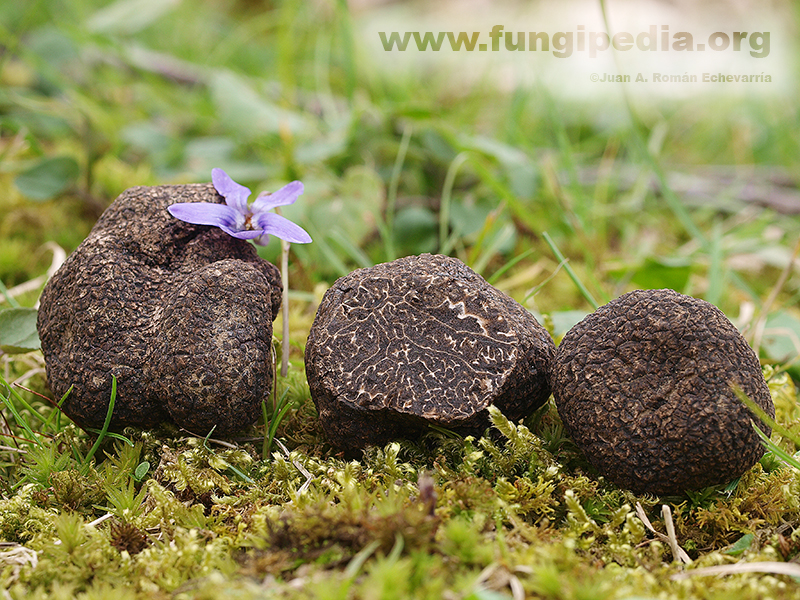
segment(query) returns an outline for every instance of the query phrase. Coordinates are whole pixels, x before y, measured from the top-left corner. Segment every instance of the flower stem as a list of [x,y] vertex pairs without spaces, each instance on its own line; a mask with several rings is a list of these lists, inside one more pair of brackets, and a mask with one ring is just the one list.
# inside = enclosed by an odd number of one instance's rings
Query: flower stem
[[[288,373],[288,364],[290,348],[289,319],[289,289],[288,260],[290,244],[287,240],[281,240],[281,262],[282,300],[281,304],[282,310],[282,350],[280,375],[285,378]],[[276,213],[280,214],[279,208],[276,208]]]

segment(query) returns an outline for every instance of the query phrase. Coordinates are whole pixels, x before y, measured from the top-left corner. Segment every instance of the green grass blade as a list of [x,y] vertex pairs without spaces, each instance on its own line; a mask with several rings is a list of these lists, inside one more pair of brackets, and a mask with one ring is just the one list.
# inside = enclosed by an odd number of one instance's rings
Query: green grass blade
[[249,484],[253,484],[255,482],[251,478],[235,466],[229,465],[228,469],[244,481]]
[[600,307],[599,305],[593,296],[578,277],[547,232],[543,232],[543,236],[546,242],[558,260],[564,267],[570,278],[583,296],[595,310]]
[[499,269],[490,277],[486,280],[489,284],[493,285],[509,270],[517,264],[535,252],[537,248],[529,248],[528,250],[508,261],[504,266]]
[[283,419],[291,406],[293,402],[286,402],[289,390],[288,386],[283,392],[276,405],[271,418],[269,417],[266,401],[262,403],[262,412],[265,428],[265,435],[262,447],[262,459],[268,460],[277,429],[280,423]]
[[800,436],[790,431],[765,412],[762,408],[751,399],[747,395],[737,384],[732,383],[731,387],[735,394],[748,408],[759,419],[770,428],[791,441],[798,447],[800,447]]
[[[0,375],[0,382],[7,387],[11,395],[25,408],[34,416],[38,418],[42,423],[46,423],[47,419],[41,415],[15,390],[12,385],[8,383],[2,375]],[[10,401],[10,395],[9,398]]]
[[106,431],[105,433],[98,429],[93,428],[89,428],[86,430],[98,435],[98,436],[102,434],[106,436],[120,441],[132,447],[135,445],[131,440],[124,436],[120,434],[113,432]]
[[527,225],[532,230],[536,230],[538,223],[532,215],[530,208],[515,195],[509,187],[493,174],[489,166],[489,161],[481,157],[475,157],[469,164],[475,169],[476,173],[482,181],[485,184],[504,201],[514,216]]
[[459,169],[466,161],[469,157],[469,153],[464,151],[458,154],[452,161],[448,168],[443,186],[439,215],[439,245],[441,253],[445,253],[444,249],[448,243],[449,214],[452,196],[452,191],[457,173]]
[[339,32],[341,36],[340,44],[343,52],[343,68],[345,76],[345,87],[347,98],[352,100],[356,86],[357,80],[357,73],[356,56],[353,31],[352,18],[347,0],[338,0],[336,4],[336,11],[339,28]]
[[471,266],[475,272],[481,275],[492,259],[498,252],[501,247],[515,234],[515,227],[508,223],[496,230],[486,244],[482,244],[481,252],[473,262]]
[[[634,145],[655,176],[661,193],[668,207],[690,236],[700,243],[707,252],[709,241],[692,219],[687,209],[668,184],[666,176],[658,160],[654,157],[642,132],[643,125],[634,110],[627,87],[622,86],[621,91],[624,104],[631,123],[630,131]],[[609,19],[605,0],[599,0],[604,23],[608,32],[612,32]],[[613,52],[614,61],[618,58],[617,53]]]
[[20,304],[10,295],[8,289],[0,279],[0,291],[10,306],[16,308],[20,308]]
[[761,439],[762,443],[769,451],[789,465],[799,470],[800,470],[800,462],[792,455],[791,455],[776,444],[767,436],[755,422],[751,421],[751,425],[757,434]]
[[724,291],[724,259],[722,247],[722,231],[719,221],[714,226],[713,234],[710,241],[709,248],[709,257],[710,261],[708,275],[708,288],[705,299],[710,303],[718,306],[723,295]]
[[404,128],[403,134],[392,171],[387,195],[386,214],[386,232],[384,243],[388,260],[392,260],[396,259],[394,237],[394,224],[399,183],[403,166],[410,143],[413,128],[408,123]]
[[326,240],[324,234],[311,223],[309,222],[304,224],[310,235],[313,237],[315,246],[322,252],[324,259],[329,266],[333,267],[336,272],[338,277],[342,277],[348,274],[350,270],[345,263],[341,260],[337,254]]
[[372,267],[373,263],[364,251],[353,243],[347,235],[339,228],[336,227],[330,230],[330,238],[338,244],[350,259],[362,268]]
[[112,387],[109,405],[104,423],[97,439],[84,459],[83,458],[82,468],[86,468],[104,440],[107,434],[111,421],[116,399],[117,383],[116,377],[112,375]]
[[37,445],[41,445],[41,441],[28,424],[22,417],[13,404],[10,399],[10,397],[0,396],[0,398],[15,418],[15,420],[19,426],[23,428],[31,439],[36,441]]
[[60,432],[60,417],[62,412],[61,407],[66,400],[68,396],[72,391],[74,389],[74,385],[71,385],[69,389],[65,393],[56,405],[56,410],[54,410],[43,424],[43,429],[49,428],[51,421],[55,415],[56,421],[55,430]]

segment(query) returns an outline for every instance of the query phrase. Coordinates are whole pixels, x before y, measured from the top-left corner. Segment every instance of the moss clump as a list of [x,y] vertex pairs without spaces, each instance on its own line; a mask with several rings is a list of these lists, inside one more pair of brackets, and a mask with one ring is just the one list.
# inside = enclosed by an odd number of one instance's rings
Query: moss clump
[[[132,444],[118,440],[86,464],[78,460],[92,443],[75,430],[65,428],[57,443],[31,451],[20,466],[6,468],[23,484],[0,501],[0,534],[22,555],[36,558],[14,563],[0,551],[0,576],[11,598],[155,599],[236,597],[254,600],[265,597],[331,599],[490,597],[490,593],[550,599],[657,597],[729,599],[735,591],[736,598],[792,598],[792,581],[780,576],[751,574],[717,578],[672,579],[688,569],[675,562],[668,543],[651,532],[635,513],[638,503],[658,533],[668,532],[660,506],[671,506],[677,543],[688,552],[694,567],[757,561],[790,561],[800,553],[800,473],[768,455],[733,485],[712,487],[675,497],[638,496],[599,477],[565,436],[552,402],[524,422],[513,423],[497,410],[490,411],[491,428],[482,436],[459,438],[434,429],[419,439],[370,448],[357,460],[345,460],[326,445],[321,433],[301,418],[314,412],[305,386],[294,381],[289,392],[292,416],[279,427],[290,450],[276,450],[265,460],[247,440],[232,447],[163,430],[157,434],[128,431]],[[797,398],[792,382],[778,374],[768,378],[780,420],[790,421]],[[796,452],[791,440],[774,437],[787,452]]]
[[57,514],[56,510],[40,508],[37,504],[42,498],[37,498],[38,485],[34,484],[27,484],[21,488],[11,497],[0,501],[0,537],[3,541],[24,544],[32,539],[37,535],[52,531]]

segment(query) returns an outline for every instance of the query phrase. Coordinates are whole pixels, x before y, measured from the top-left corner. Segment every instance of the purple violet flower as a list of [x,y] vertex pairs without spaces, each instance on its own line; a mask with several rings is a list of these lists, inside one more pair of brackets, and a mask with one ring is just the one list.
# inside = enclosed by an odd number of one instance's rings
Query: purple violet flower
[[299,181],[294,181],[273,193],[261,192],[250,206],[248,200],[252,190],[235,182],[221,168],[213,168],[212,173],[212,181],[217,192],[225,198],[226,205],[204,202],[171,204],[167,209],[172,216],[188,223],[215,226],[232,236],[241,239],[252,239],[256,244],[267,245],[270,234],[293,243],[309,243],[313,240],[306,231],[291,221],[279,215],[268,211],[278,206],[293,204],[304,191],[304,185]]

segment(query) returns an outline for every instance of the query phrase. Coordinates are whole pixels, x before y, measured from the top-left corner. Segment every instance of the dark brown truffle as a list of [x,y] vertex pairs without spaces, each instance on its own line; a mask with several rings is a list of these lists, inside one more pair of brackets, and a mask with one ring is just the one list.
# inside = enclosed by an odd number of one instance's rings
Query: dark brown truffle
[[[567,431],[599,472],[614,483],[638,493],[675,494],[727,482],[743,474],[763,455],[763,448],[750,422],[757,420],[730,389],[734,382],[769,415],[774,416],[774,405],[755,353],[725,315],[712,304],[669,290],[641,290],[625,294],[586,317],[565,335],[557,351],[553,385],[554,398]],[[769,434],[769,428],[761,424],[761,429]]]
[[412,438],[424,431],[429,423],[472,434],[481,434],[488,425],[487,407],[492,403],[514,421],[530,414],[550,397],[549,370],[556,347],[547,332],[524,307],[497,290],[457,259],[426,254],[401,259],[354,272],[338,280],[323,296],[306,345],[306,371],[311,393],[330,443],[349,452],[399,438]]
[[74,384],[62,409],[81,426],[100,427],[106,417],[113,374],[118,381],[112,428],[134,425],[148,427],[169,419],[193,432],[204,434],[216,425],[215,434],[225,434],[246,427],[259,416],[261,401],[270,394],[272,381],[271,347],[272,323],[280,307],[281,284],[277,267],[258,257],[253,246],[214,227],[192,225],[174,218],[165,210],[170,204],[182,202],[224,202],[210,184],[140,187],[128,189],[105,211],[87,238],[46,285],[41,298],[38,326],[51,390],[58,399]]

